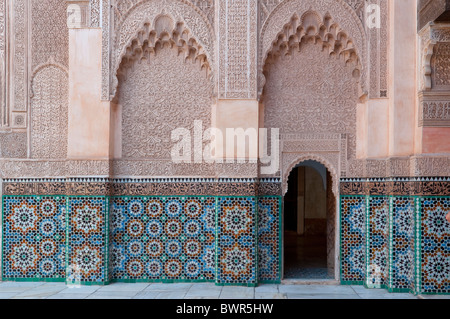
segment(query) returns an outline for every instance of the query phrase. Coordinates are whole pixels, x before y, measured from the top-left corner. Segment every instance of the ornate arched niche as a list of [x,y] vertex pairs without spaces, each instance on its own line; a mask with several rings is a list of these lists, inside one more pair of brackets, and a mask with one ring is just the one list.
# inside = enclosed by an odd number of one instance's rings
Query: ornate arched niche
[[285,183],[290,166],[301,156],[307,154],[328,160],[330,173],[334,171],[337,178],[345,176],[348,169],[348,162],[356,157],[356,108],[359,96],[359,84],[361,69],[361,62],[352,40],[345,31],[336,24],[330,15],[322,16],[311,9],[299,16],[294,15],[275,40],[265,60],[263,71],[266,81],[261,97],[262,121],[261,126],[268,128],[279,128],[281,140],[281,176]]
[[68,121],[68,94],[69,90],[68,81],[68,71],[65,67],[50,60],[50,62],[38,66],[33,73],[31,85],[31,157],[37,159],[65,159],[67,155]]
[[166,14],[161,14],[153,22],[144,24],[141,29],[127,47],[121,61],[117,74],[119,85],[114,102],[118,104],[121,111],[121,123],[122,159],[145,160],[160,160],[169,161],[171,157],[171,133],[174,129],[181,128],[189,129],[193,136],[194,121],[199,120],[203,122],[203,128],[211,127],[211,107],[213,103],[213,84],[210,65],[203,48],[182,22],[176,21],[173,17]]
[[[136,33],[144,29],[147,24],[153,27],[152,22],[157,20],[158,16],[165,15],[172,17],[174,21],[182,23],[186,33],[184,37],[187,41],[195,38],[198,47],[202,49],[211,66],[214,65],[214,29],[213,25],[209,19],[209,15],[198,6],[188,0],[134,0],[130,1],[121,1],[113,5],[111,13],[114,24],[114,30],[111,35],[104,34],[104,38],[110,38],[111,46],[111,53],[110,64],[107,54],[103,58],[103,64],[110,65],[111,74],[110,81],[110,96],[115,97],[118,83],[117,71],[132,42],[136,40]],[[212,5],[209,0],[206,6],[209,11]],[[105,46],[109,46],[109,41],[104,41]],[[104,76],[109,73],[104,71]]]
[[[357,55],[359,64],[358,68],[359,94],[361,97],[367,94],[367,73],[368,57],[367,48],[368,42],[365,27],[352,6],[344,0],[284,0],[274,7],[263,21],[260,30],[260,36],[258,58],[258,92],[260,96],[264,88],[266,80],[263,73],[268,55],[272,52],[274,45],[281,40],[285,40],[288,44],[292,41],[297,41],[297,38],[303,35],[297,31],[306,30],[311,27],[318,33],[314,34],[326,41],[331,41],[331,47],[334,47],[333,41],[339,44],[341,40],[340,36],[344,34],[347,39],[351,39],[351,43],[348,43],[352,50]],[[308,14],[304,20],[303,15],[309,12],[314,14]],[[307,25],[301,26],[302,22]],[[310,28],[309,33],[313,31]],[[316,14],[316,18],[312,17]],[[317,19],[317,23],[313,20]]]

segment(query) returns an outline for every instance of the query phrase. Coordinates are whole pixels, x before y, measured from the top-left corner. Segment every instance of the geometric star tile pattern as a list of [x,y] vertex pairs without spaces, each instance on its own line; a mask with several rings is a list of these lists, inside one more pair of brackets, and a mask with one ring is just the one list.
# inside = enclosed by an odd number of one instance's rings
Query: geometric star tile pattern
[[450,293],[450,224],[446,221],[445,217],[450,211],[450,198],[421,198],[420,202],[421,204],[421,243],[422,247],[421,252],[421,291],[425,293]]
[[114,197],[111,204],[111,243],[110,250],[112,266],[112,279],[130,281],[213,281],[215,272],[215,197]]
[[34,279],[52,281],[65,281],[65,218],[66,202],[65,197],[25,196],[3,196],[3,203],[3,280]]
[[249,286],[257,284],[257,264],[256,227],[257,203],[255,197],[219,197],[217,205],[217,247],[218,265],[216,283],[221,284],[245,284]]
[[258,260],[259,282],[272,283],[279,283],[281,278],[281,242],[280,237],[281,215],[280,207],[281,205],[281,198],[273,196],[275,197],[262,197],[258,198]]
[[69,197],[68,202],[68,223],[67,227],[69,236],[68,245],[68,255],[67,266],[71,273],[67,276],[76,276],[83,284],[101,284],[108,281],[107,266],[107,237],[108,205],[108,198],[103,196],[96,197]]

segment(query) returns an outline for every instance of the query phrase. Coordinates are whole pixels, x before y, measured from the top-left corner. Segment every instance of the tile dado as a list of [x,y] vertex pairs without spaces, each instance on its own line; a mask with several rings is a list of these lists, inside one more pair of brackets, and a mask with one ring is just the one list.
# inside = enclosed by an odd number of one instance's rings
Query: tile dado
[[[181,282],[212,281],[219,285],[235,284],[252,286],[260,282],[280,282],[280,251],[281,197],[273,194],[280,189],[276,180],[265,181],[207,180],[141,180],[136,182],[127,179],[114,184],[109,180],[93,180],[89,181],[65,180],[7,180],[3,186],[3,235],[2,280],[62,281],[79,282],[83,284],[106,284],[112,281],[139,282]],[[201,190],[202,195],[178,195],[188,190]],[[145,193],[150,190],[160,190],[162,194]],[[136,195],[123,195],[128,191]]]
[[[375,287],[387,289],[392,292],[437,293],[450,294],[450,225],[444,217],[450,212],[450,197],[447,191],[449,182],[441,179],[440,181],[432,180],[405,181],[411,186],[404,187],[409,191],[402,196],[384,191],[388,189],[393,190],[392,183],[406,183],[397,181],[370,181],[366,183],[359,181],[348,181],[346,185],[341,185],[347,192],[340,199],[341,221],[341,283],[346,284],[362,284],[369,288]],[[360,191],[352,195],[348,194],[351,189]],[[383,188],[383,195],[373,193]],[[424,194],[416,193],[419,188]],[[438,196],[429,194],[438,194],[443,196]]]

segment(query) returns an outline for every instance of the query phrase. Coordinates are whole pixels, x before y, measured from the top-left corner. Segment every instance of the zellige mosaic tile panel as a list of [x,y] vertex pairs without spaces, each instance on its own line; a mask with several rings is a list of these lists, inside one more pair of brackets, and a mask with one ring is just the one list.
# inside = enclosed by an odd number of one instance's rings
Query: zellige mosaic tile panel
[[62,196],[3,196],[3,272],[2,276],[4,280],[42,280],[65,281],[65,233],[66,199]]

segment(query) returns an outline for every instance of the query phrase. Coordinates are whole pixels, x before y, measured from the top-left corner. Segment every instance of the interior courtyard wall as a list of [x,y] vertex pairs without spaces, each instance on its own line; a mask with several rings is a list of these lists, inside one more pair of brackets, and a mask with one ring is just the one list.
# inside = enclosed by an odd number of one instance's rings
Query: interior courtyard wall
[[[333,186],[328,188],[336,197],[336,208],[339,202],[339,194],[351,197],[337,210],[347,216],[355,211],[346,209],[357,202],[357,211],[372,211],[368,226],[386,217],[391,207],[395,211],[390,222],[396,222],[403,198],[389,204],[382,196],[417,196],[414,203],[424,215],[423,224],[416,220],[413,229],[425,229],[439,207],[448,207],[443,196],[449,196],[447,176],[450,176],[450,158],[445,147],[434,140],[447,138],[445,113],[432,111],[437,105],[445,106],[448,100],[445,90],[425,90],[415,103],[416,81],[406,81],[404,75],[412,74],[411,60],[417,55],[417,83],[431,75],[421,65],[425,50],[409,50],[408,60],[401,60],[405,40],[410,47],[422,40],[430,48],[425,36],[416,37],[411,28],[400,29],[403,21],[416,18],[414,1],[372,1],[381,7],[382,28],[367,27],[365,16],[366,2],[361,0],[275,0],[239,0],[234,7],[226,6],[224,1],[156,0],[115,1],[111,0],[47,1],[0,0],[0,25],[1,92],[0,173],[4,179],[3,196],[9,205],[20,205],[11,198],[18,195],[19,204],[39,205],[46,195],[61,209],[70,204],[68,213],[75,223],[77,205],[88,204],[98,209],[99,227],[106,227],[109,200],[120,200],[128,195],[149,197],[150,193],[165,201],[169,196],[216,196],[220,203],[216,208],[222,226],[226,227],[225,217],[234,204],[241,206],[249,217],[246,234],[255,240],[258,236],[258,247],[247,251],[248,268],[232,279],[226,272],[232,267],[224,259],[218,260],[217,283],[255,282],[276,281],[281,278],[280,239],[277,235],[281,224],[280,198],[286,191],[285,181],[291,169],[303,160],[315,160],[324,164],[331,173]],[[289,133],[282,136],[281,171],[260,183],[253,179],[259,176],[257,163],[237,164],[182,164],[174,166],[166,161],[139,160],[135,156],[119,158],[129,153],[126,149],[112,145],[126,137],[119,114],[121,80],[117,77],[120,64],[146,24],[151,24],[166,14],[186,27],[190,45],[199,53],[196,66],[206,61],[211,71],[212,95],[200,95],[208,101],[213,123],[219,126],[218,118],[225,118],[224,126],[240,116],[238,108],[243,107],[248,127],[255,127],[259,119],[275,127],[265,113],[278,103],[266,93],[276,81],[270,78],[275,74],[286,80],[279,89],[285,93],[280,98],[292,107],[295,94],[289,91],[301,83],[323,92],[324,87],[336,89],[336,73],[311,83],[288,76],[293,72],[274,71],[285,61],[303,62],[299,60],[305,50],[311,50],[306,59],[312,55],[328,67],[349,68],[344,78],[355,83],[348,98],[353,101],[348,118],[341,114],[348,106],[336,110],[345,125],[333,123],[333,131],[312,121],[280,126]],[[81,82],[83,96],[67,103],[69,117],[77,105],[79,118],[68,127],[67,149],[80,153],[65,159],[64,126],[66,97],[77,84],[73,71]],[[317,36],[315,45],[306,40],[290,42],[298,26],[327,28],[333,36]],[[83,26],[67,31],[67,3],[80,4]],[[78,44],[86,47],[87,33],[95,34],[95,44],[89,44],[91,60],[85,65],[81,59],[72,65],[69,58],[79,51]],[[448,42],[446,26],[433,27],[428,34],[429,41]],[[414,261],[425,269],[432,269],[438,255],[427,253]],[[168,179],[129,180],[120,177],[162,177],[187,177],[176,184]],[[337,239],[343,234],[340,216],[336,216],[336,231],[333,225],[327,234]],[[411,150],[411,126],[420,132],[415,155]],[[356,127],[356,106],[367,124],[361,131]],[[328,103],[337,97],[321,98],[320,94],[309,97],[317,104]],[[381,230],[363,229],[367,233],[385,236],[389,232],[383,223]],[[222,257],[235,252],[219,244],[216,253]],[[382,249],[372,252],[388,257],[388,241],[384,240]],[[92,135],[78,146],[71,142],[86,133]],[[76,67],[92,69],[88,81]],[[356,263],[355,270],[363,273],[361,279],[372,274]],[[337,37],[346,50],[337,57],[327,54],[340,52]],[[70,245],[71,258],[84,251]],[[295,47],[293,54],[284,56],[286,45]],[[135,63],[135,69],[145,72],[146,63]],[[108,282],[110,273],[102,273],[98,280]],[[401,285],[395,278],[391,287],[410,286],[410,282]],[[440,62],[431,67],[439,76]],[[422,196],[433,196],[433,200],[420,202]],[[402,124],[403,109],[409,120]],[[238,196],[251,197],[250,201],[238,200]],[[314,108],[304,108],[306,114],[314,113]],[[389,35],[399,27],[397,38]],[[404,178],[388,182],[385,177]],[[416,290],[427,290],[416,282]],[[368,255],[374,263],[384,262]],[[226,197],[231,198],[232,206],[227,206]],[[323,121],[329,121],[328,114],[323,113]],[[430,290],[446,290],[439,285]],[[401,104],[403,97],[412,103]],[[55,113],[58,121],[49,121]],[[213,177],[214,183],[201,177]],[[74,34],[84,34],[77,41]],[[294,52],[299,42],[301,52]],[[404,96],[400,87],[409,90]],[[306,128],[318,129],[310,134]],[[257,215],[261,224],[255,227]],[[225,111],[217,117],[217,109]],[[385,272],[383,280],[390,282]],[[235,104],[233,111],[227,105]]]

